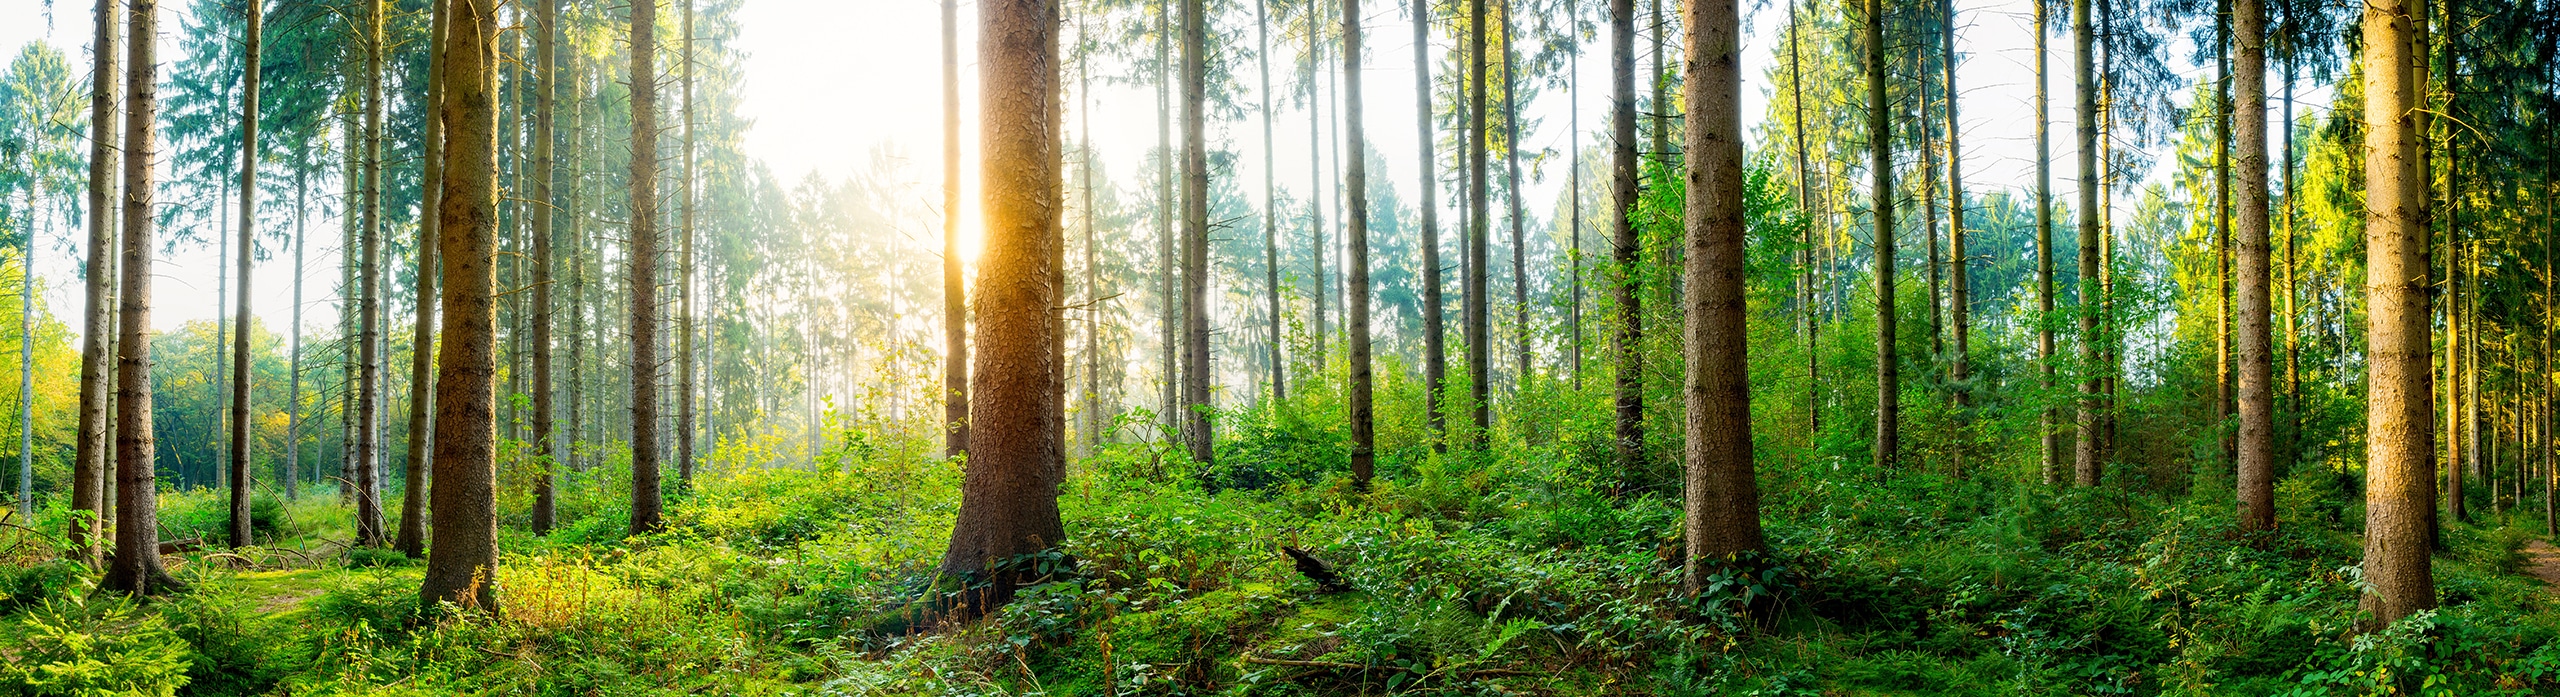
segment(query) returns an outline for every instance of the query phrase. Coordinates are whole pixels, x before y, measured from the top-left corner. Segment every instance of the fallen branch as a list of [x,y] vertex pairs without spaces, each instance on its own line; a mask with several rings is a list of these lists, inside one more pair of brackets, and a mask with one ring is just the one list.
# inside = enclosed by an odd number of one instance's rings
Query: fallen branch
[[1317,584],[1320,593],[1339,593],[1354,590],[1351,586],[1338,575],[1331,565],[1315,557],[1310,553],[1292,546],[1282,545],[1281,550],[1294,560],[1296,570],[1303,576]]

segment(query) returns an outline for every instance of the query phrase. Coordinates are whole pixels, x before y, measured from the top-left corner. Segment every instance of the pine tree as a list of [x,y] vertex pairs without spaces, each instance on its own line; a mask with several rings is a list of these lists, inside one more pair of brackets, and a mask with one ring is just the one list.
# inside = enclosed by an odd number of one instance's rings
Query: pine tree
[[1714,566],[1764,548],[1753,455],[1747,351],[1748,335],[1745,289],[1746,214],[1740,86],[1740,17],[1736,0],[1693,0],[1686,4],[1687,50],[1691,66],[1685,94],[1690,113],[1686,123],[1685,294],[1683,312],[1686,324],[1685,439],[1684,590],[1701,593]]
[[2378,626],[2435,606],[2431,567],[2430,512],[2434,506],[2432,415],[2429,394],[2430,338],[2427,296],[2431,276],[2424,259],[2427,235],[2416,214],[2428,188],[2417,166],[2421,139],[2414,115],[2422,83],[2413,74],[2415,58],[2413,12],[2407,0],[2372,0],[2363,13],[2366,227],[2369,367],[2368,470],[2364,576],[2370,588],[2360,604]]
[[474,0],[448,0],[444,12],[452,26],[439,43],[445,69],[439,74],[445,89],[438,116],[449,126],[439,208],[438,243],[448,282],[442,286],[444,340],[437,356],[437,386],[434,443],[433,541],[419,597],[431,612],[442,602],[485,613],[497,613],[495,488],[496,448],[494,305],[498,183],[496,90],[498,25],[495,6]]

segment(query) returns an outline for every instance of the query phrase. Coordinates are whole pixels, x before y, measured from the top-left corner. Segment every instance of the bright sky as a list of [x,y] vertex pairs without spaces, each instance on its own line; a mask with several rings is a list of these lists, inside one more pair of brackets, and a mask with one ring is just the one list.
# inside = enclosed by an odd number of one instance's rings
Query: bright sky
[[[886,143],[909,158],[917,192],[937,190],[941,139],[939,5],[932,0],[747,0],[738,45],[747,55],[744,111],[757,124],[744,145],[789,183],[811,170],[840,178],[868,165],[871,150]],[[1967,22],[1959,31],[1967,183],[1977,186],[2025,187],[2033,174],[2031,31],[2026,0],[1958,0],[1958,11]],[[1387,158],[1387,171],[1371,173],[1394,183],[1404,201],[1417,200],[1414,164],[1407,153],[1416,152],[1410,20],[1400,1],[1368,0],[1367,134]],[[1096,67],[1092,135],[1109,171],[1129,186],[1141,158],[1157,142],[1154,90],[1105,82],[1129,70]],[[1586,134],[1601,132],[1605,122],[1608,74],[1605,34],[1582,60],[1580,100],[1553,89],[1522,108],[1543,127],[1522,137],[1531,147],[1567,149],[1569,110],[1578,110]],[[0,48],[42,39],[67,47],[74,65],[86,66],[89,3],[53,0],[49,23],[44,0],[0,0]],[[155,325],[164,328],[213,315],[216,258],[210,247],[198,247],[161,258]],[[1770,85],[1762,83],[1785,12],[1783,2],[1756,3],[1744,53],[1746,133],[1766,109]],[[964,202],[976,201],[975,2],[961,6],[963,96]],[[1275,112],[1278,183],[1283,190],[1303,190],[1308,179],[1306,114],[1283,103]],[[1213,124],[1210,137],[1238,151],[1244,192],[1261,189],[1260,125],[1247,95],[1247,120]],[[336,278],[334,235],[311,244],[305,319],[323,330],[335,315],[326,296]],[[2050,41],[2056,163],[2074,161],[2068,130],[2072,92],[2068,39]],[[69,244],[49,243],[39,266],[57,315],[72,316],[79,303]],[[258,267],[255,306],[269,326],[282,326],[289,307],[289,257],[283,255]],[[1527,202],[1555,201],[1565,174],[1558,166],[1527,188]],[[1285,92],[1295,53],[1283,45],[1274,54],[1275,89]],[[2070,166],[2056,166],[2055,196],[2068,201],[2075,185]],[[2328,94],[2324,89],[2304,94],[2305,110],[2326,104]],[[1071,94],[1070,131],[1082,127],[1079,114]],[[1247,90],[1254,87],[1251,66],[1238,66]],[[963,205],[964,229],[975,230],[974,211]],[[161,26],[180,26],[173,8]],[[164,34],[163,60],[175,57]]]

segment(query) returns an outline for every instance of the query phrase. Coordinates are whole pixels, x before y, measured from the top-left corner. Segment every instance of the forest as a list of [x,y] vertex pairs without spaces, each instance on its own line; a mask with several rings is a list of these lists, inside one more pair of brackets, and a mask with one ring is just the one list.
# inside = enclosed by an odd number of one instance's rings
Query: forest
[[[0,239],[0,357],[14,348],[16,389],[0,401],[0,695],[2560,695],[2560,288],[2560,0],[854,0],[0,0]],[[878,26],[821,41],[828,16]]]

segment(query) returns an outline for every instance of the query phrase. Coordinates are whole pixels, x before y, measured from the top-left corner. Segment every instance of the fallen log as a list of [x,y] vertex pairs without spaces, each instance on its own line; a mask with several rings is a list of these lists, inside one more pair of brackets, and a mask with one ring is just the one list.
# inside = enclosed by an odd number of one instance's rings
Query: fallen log
[[1281,550],[1294,560],[1295,569],[1303,576],[1317,584],[1319,593],[1337,593],[1354,590],[1334,569],[1331,565],[1315,557],[1307,551],[1292,546],[1282,545]]

